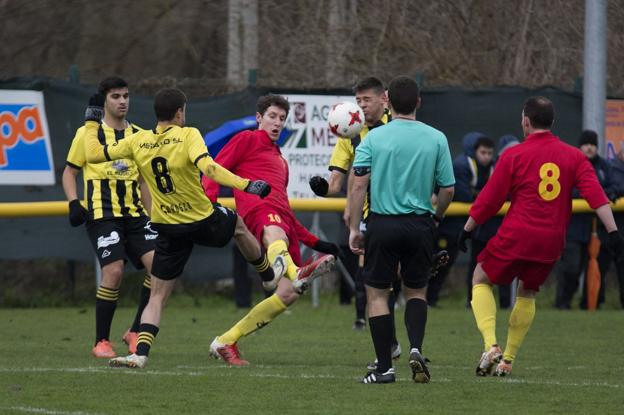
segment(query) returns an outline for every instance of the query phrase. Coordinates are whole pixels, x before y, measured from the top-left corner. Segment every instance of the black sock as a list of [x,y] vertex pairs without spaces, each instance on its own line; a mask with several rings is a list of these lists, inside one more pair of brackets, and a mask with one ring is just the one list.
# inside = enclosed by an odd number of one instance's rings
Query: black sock
[[140,326],[137,344],[137,348],[136,355],[148,356],[150,349],[155,338],[158,333],[159,329],[157,326],[150,324],[143,323]]
[[417,348],[422,354],[422,345],[424,338],[427,319],[427,313],[428,309],[426,301],[418,298],[413,298],[406,303],[405,316],[405,325],[407,330],[410,343],[410,348]]
[[396,294],[393,290],[389,295],[388,300],[388,305],[390,313],[391,318],[392,332],[392,345],[394,346],[398,345],[398,342],[396,334],[395,315]]
[[96,339],[95,344],[102,340],[109,340],[110,336],[110,330],[119,295],[119,289],[112,289],[101,286],[97,289],[96,298]]
[[275,276],[273,270],[266,254],[267,253],[262,253],[261,257],[256,260],[250,261],[250,264],[253,265],[263,281],[272,281]]
[[367,304],[365,285],[363,279],[363,268],[358,266],[355,276],[355,299],[356,319],[360,319],[364,320],[365,318],[366,302]]
[[377,373],[384,373],[392,367],[391,356],[392,332],[392,320],[390,314],[386,314],[373,317],[369,317],[369,325],[377,359],[378,359],[377,368]]
[[151,279],[149,275],[146,275],[141,289],[139,305],[138,306],[133,323],[130,329],[131,332],[139,332],[141,318],[143,311],[148,304],[151,290]]

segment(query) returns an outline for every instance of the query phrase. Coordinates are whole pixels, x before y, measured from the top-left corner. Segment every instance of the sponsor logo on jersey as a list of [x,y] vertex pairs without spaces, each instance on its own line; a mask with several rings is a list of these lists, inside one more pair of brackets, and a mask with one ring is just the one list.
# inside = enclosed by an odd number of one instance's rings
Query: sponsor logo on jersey
[[118,232],[114,231],[113,230],[109,236],[102,236],[98,237],[97,244],[97,248],[103,248],[116,244],[120,242],[120,238]]
[[55,184],[55,178],[50,138],[45,111],[43,93],[36,91],[25,91],[3,90],[0,94],[0,184],[22,184],[51,185]]

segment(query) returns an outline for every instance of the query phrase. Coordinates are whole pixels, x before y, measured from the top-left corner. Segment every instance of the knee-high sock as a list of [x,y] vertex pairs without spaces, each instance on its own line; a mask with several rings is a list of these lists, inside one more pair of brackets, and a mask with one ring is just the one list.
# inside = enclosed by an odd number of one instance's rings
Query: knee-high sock
[[277,240],[270,244],[267,250],[267,254],[270,262],[273,263],[278,255],[282,255],[284,257],[286,264],[286,271],[285,275],[292,281],[293,281],[297,278],[298,268],[294,263],[289,253],[287,243],[283,240]]
[[486,352],[492,345],[497,344],[495,329],[496,331],[496,304],[491,285],[485,284],[475,284],[472,289],[472,299],[471,304],[477,325],[482,335],[484,341],[484,345]]
[[117,303],[119,295],[119,289],[113,289],[100,286],[97,291],[96,296],[96,343],[102,340],[109,340],[110,336],[110,330]]
[[533,321],[535,314],[535,298],[517,297],[516,302],[511,313],[509,320],[508,337],[504,355],[504,360],[513,361]]
[[392,317],[388,314],[373,317],[369,317],[369,325],[377,359],[377,372],[381,373],[385,373],[388,369],[392,367],[391,353],[392,337]]
[[277,316],[286,310],[287,307],[277,295],[274,294],[261,302],[251,309],[249,313],[239,321],[229,330],[217,339],[220,343],[231,344],[237,342],[240,338],[252,333],[268,324]]
[[139,305],[138,306],[134,321],[130,329],[131,332],[138,332],[140,328],[140,324],[142,313],[149,301],[150,294],[151,290],[151,279],[149,275],[146,275],[141,289]]
[[422,345],[424,338],[427,319],[428,306],[425,300],[417,298],[413,298],[406,303],[404,320],[410,343],[410,348],[417,348],[422,354]]
[[144,323],[140,325],[138,339],[137,344],[137,348],[136,355],[148,356],[150,350],[155,338],[159,331],[159,327],[151,324]]

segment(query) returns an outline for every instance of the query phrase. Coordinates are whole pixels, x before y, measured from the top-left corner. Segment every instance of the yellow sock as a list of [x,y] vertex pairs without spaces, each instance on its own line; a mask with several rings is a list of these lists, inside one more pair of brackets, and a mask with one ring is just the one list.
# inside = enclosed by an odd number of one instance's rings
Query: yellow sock
[[509,319],[508,337],[503,359],[513,362],[526,334],[528,331],[531,325],[535,315],[535,298],[517,297],[517,298]]
[[264,300],[251,309],[249,313],[235,324],[233,327],[217,339],[220,342],[226,344],[232,344],[236,342],[242,337],[246,336],[270,323],[274,318],[286,310],[287,307],[277,295],[273,294],[272,296]]
[[484,345],[486,352],[492,345],[497,344],[495,329],[496,331],[496,302],[490,285],[486,284],[475,284],[472,289],[472,299],[471,304],[477,325],[482,335],[484,341]]
[[284,257],[286,264],[286,270],[285,274],[292,282],[297,278],[298,268],[294,263],[288,251],[288,247],[285,241],[280,239],[270,244],[267,249],[267,256],[272,264],[278,255],[282,255]]

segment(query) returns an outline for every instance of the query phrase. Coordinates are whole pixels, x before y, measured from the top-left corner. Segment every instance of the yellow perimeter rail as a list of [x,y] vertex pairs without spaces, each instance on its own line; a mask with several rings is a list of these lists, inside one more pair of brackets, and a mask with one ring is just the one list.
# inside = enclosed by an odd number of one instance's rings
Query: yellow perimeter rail
[[[63,216],[68,214],[68,203],[65,201],[45,201],[38,202],[0,203],[0,218],[17,217],[30,217]],[[345,209],[346,198],[328,198],[326,199],[296,199],[290,200],[291,207],[296,211],[302,211],[341,212]],[[447,212],[447,216],[467,216],[471,203],[453,202]],[[577,199],[573,201],[573,213],[589,213],[594,212],[584,200]],[[222,198],[218,200],[223,206],[235,208],[234,198]],[[620,198],[615,204],[611,204],[613,211],[624,211],[624,198]],[[499,215],[506,213],[509,207],[508,201],[499,212]]]

